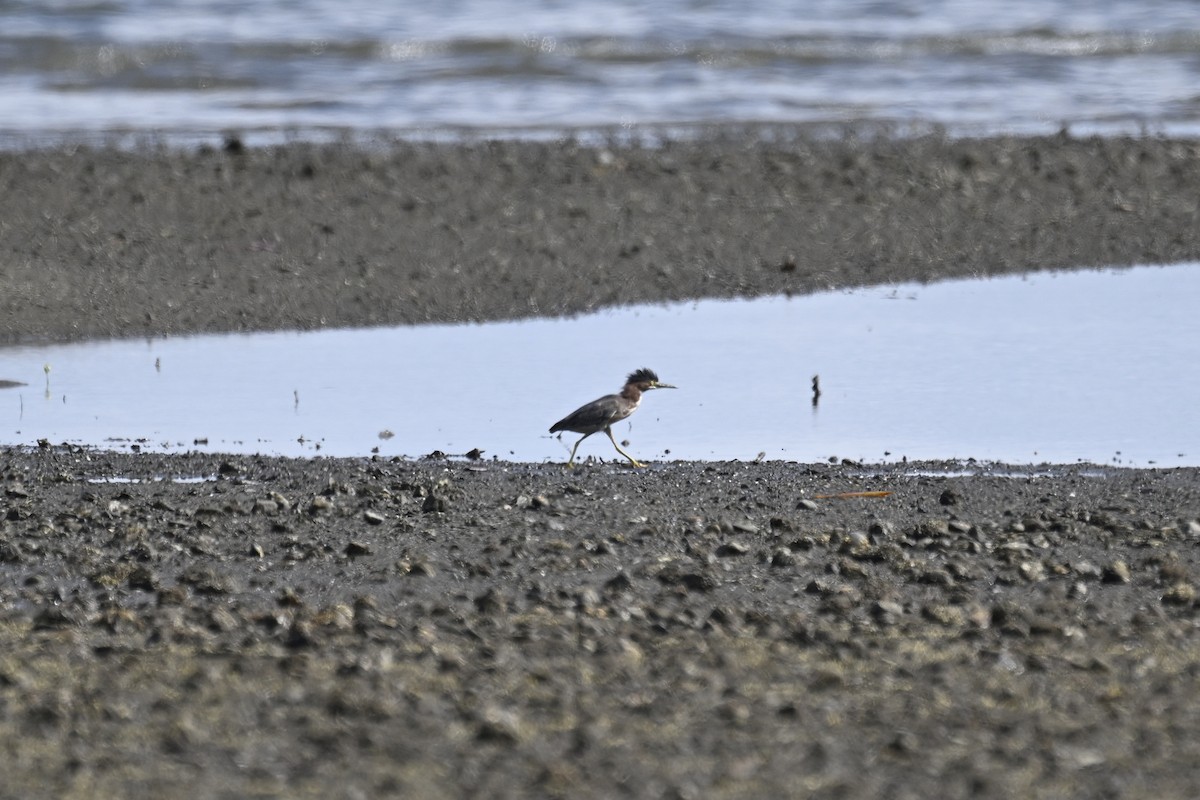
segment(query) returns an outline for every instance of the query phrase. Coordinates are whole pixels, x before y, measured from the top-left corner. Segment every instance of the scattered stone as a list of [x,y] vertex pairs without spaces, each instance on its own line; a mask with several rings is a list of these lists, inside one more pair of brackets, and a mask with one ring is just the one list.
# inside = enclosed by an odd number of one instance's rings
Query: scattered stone
[[516,743],[524,737],[520,718],[514,711],[492,707],[488,707],[482,712],[477,735],[481,741]]
[[371,525],[381,525],[387,520],[383,515],[373,510],[368,510],[364,512],[364,520]]
[[278,503],[271,499],[264,499],[260,498],[255,500],[252,509],[252,513],[259,513],[268,516],[273,516],[279,513],[280,507]]
[[897,602],[890,600],[879,600],[872,607],[872,614],[879,623],[890,625],[896,623],[905,613],[903,605]]
[[966,615],[962,608],[944,604],[930,604],[922,607],[922,614],[925,618],[947,627],[959,627],[966,624]]
[[772,553],[770,562],[773,567],[788,567],[796,565],[798,560],[793,551],[786,547],[777,547]]
[[233,575],[219,573],[210,566],[197,564],[186,568],[179,576],[180,583],[190,585],[195,591],[205,594],[227,594],[237,591],[237,581]]
[[607,592],[617,593],[627,591],[631,589],[633,585],[631,579],[624,571],[620,571],[614,576],[605,582],[604,587]]
[[957,505],[961,500],[961,495],[955,490],[947,487],[941,494],[939,498],[939,502],[941,505],[948,506]]
[[1046,569],[1044,564],[1040,561],[1026,561],[1020,563],[1018,570],[1023,578],[1030,582],[1039,582],[1045,579],[1046,575]]
[[318,515],[330,513],[334,508],[334,504],[333,500],[323,495],[316,495],[311,501],[309,505],[308,511],[310,515]]
[[156,591],[159,587],[159,581],[157,576],[149,567],[139,565],[132,570],[129,575],[127,581],[129,587],[133,589],[148,591]]
[[503,597],[497,589],[493,588],[489,588],[488,590],[474,598],[474,604],[479,613],[491,615],[503,612],[507,609],[507,604]]
[[1171,586],[1162,596],[1162,602],[1171,605],[1191,605],[1195,603],[1197,592],[1195,586],[1187,582],[1178,582]]
[[343,552],[349,557],[353,558],[368,555],[372,553],[370,546],[364,543],[356,541],[350,541],[345,547]]
[[1113,561],[1104,568],[1102,578],[1105,583],[1113,583],[1126,584],[1130,582],[1131,578],[1131,574],[1130,569],[1124,560],[1118,559]]

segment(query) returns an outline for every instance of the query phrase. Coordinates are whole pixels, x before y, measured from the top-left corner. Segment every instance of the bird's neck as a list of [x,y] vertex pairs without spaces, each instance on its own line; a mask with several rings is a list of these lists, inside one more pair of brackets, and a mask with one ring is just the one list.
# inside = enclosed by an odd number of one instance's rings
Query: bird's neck
[[620,394],[620,396],[636,405],[638,404],[643,393],[642,389],[636,384],[631,383],[624,386]]

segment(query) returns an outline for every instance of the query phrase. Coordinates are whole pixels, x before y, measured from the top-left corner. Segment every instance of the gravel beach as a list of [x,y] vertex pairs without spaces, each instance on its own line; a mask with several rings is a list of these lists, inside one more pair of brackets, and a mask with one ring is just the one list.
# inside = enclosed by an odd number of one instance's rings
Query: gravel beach
[[[0,797],[666,797],[1192,797],[1200,780],[1200,470],[1045,465],[662,462],[638,471],[614,461],[576,467],[469,460],[297,459],[189,454],[105,453],[50,444],[0,451]],[[67,149],[0,154],[0,342],[495,319],[577,313],[611,304],[794,292],[892,281],[1200,259],[1200,143],[1158,139],[776,140],[717,132],[657,149],[553,143],[398,144],[386,147],[215,148],[196,152]]]

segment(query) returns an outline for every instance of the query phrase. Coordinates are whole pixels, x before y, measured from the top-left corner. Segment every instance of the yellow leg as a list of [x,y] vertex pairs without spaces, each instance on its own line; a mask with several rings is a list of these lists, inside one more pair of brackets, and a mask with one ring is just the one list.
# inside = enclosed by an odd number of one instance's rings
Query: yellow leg
[[573,467],[574,459],[578,448],[584,439],[588,438],[591,434],[589,433],[580,438],[575,444],[572,450],[568,461],[566,467],[569,468]]
[[634,467],[644,467],[645,465],[634,458],[621,448],[616,441],[611,431],[611,428],[606,428],[605,431],[609,437],[618,452],[629,460]]

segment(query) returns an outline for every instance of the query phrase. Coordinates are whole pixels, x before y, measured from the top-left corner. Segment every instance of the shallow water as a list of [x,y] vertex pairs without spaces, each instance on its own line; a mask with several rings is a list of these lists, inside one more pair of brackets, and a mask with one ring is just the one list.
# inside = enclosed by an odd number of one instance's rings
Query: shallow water
[[267,0],[243,5],[211,0],[111,0],[101,3],[11,1],[0,3],[0,144],[11,146],[121,134],[186,142],[219,140],[222,130],[238,131],[252,144],[333,136],[342,131],[429,136],[469,131],[491,135],[555,135],[562,130],[603,126],[634,132],[711,123],[764,122],[809,125],[875,124],[919,131],[942,125],[954,134],[1051,133],[1068,124],[1076,133],[1150,131],[1199,136],[1200,18],[1194,0],[1144,0],[1099,4],[1075,0],[1014,0],[1001,6],[961,0],[838,2],[823,0],[797,7],[781,0],[660,0],[609,3],[597,14],[595,4],[557,0],[462,0],[434,5],[366,3],[361,0]]
[[[1200,263],[872,288],[789,298],[703,302],[614,310],[576,318],[481,324],[115,341],[0,349],[0,377],[29,385],[0,390],[0,443],[32,445],[41,439],[106,447],[281,454],[419,456],[435,451],[530,461],[565,460],[574,435],[558,440],[547,433],[548,426],[587,400],[617,389],[629,370],[648,365],[680,389],[648,393],[639,412],[613,430],[641,459],[780,459],[810,461],[835,457],[866,461],[966,458],[1022,462],[1200,465],[1200,314]],[[580,456],[615,457],[602,433],[581,445]],[[812,405],[811,378],[820,375],[821,401]]]

